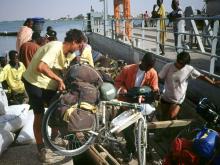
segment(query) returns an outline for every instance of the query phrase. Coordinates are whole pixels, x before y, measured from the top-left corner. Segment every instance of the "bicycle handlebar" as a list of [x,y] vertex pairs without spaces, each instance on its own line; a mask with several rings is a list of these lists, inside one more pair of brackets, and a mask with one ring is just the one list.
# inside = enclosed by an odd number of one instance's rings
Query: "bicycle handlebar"
[[111,101],[100,101],[103,103],[107,105],[117,106],[124,107],[132,108],[136,109],[144,115],[148,115],[157,109],[154,108],[156,107],[154,107],[149,104],[145,104],[131,103],[121,101],[113,100]]

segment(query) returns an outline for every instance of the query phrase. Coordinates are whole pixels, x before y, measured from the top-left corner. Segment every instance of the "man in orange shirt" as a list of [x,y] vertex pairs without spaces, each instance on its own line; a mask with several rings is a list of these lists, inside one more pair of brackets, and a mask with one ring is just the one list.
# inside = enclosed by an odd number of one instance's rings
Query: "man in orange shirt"
[[159,90],[158,85],[158,78],[156,70],[154,69],[155,59],[154,54],[149,52],[144,55],[140,64],[133,64],[125,66],[122,70],[120,74],[116,77],[115,82],[115,87],[119,90],[119,94],[126,94],[129,89],[134,87],[149,86],[152,90],[156,92]]
[[[133,64],[125,66],[122,70],[120,74],[116,77],[115,82],[115,86],[117,89],[119,94],[125,94],[129,91],[128,90],[134,87],[149,86],[152,90],[152,91],[157,93],[159,92],[158,81],[158,76],[156,71],[154,68],[155,61],[155,57],[153,53],[147,52],[143,57],[140,64]],[[128,155],[126,155],[126,160],[124,161],[130,161],[136,152],[135,147],[135,136],[130,136],[133,132],[133,126],[131,126],[124,130],[124,134],[126,142],[126,146],[128,153]],[[120,97],[119,100],[128,101],[125,97]],[[138,101],[140,104],[143,98],[139,98]]]

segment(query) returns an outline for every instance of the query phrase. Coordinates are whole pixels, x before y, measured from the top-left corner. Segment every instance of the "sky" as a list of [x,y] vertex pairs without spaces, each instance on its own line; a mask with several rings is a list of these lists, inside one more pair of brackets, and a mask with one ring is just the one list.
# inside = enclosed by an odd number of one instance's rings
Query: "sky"
[[[67,16],[74,17],[80,14],[86,15],[90,11],[91,5],[95,11],[103,11],[103,2],[100,2],[100,0],[1,0],[0,11],[0,21],[5,21],[24,20],[29,17],[40,17],[52,19],[56,19]],[[154,4],[156,3],[156,0],[131,0],[131,15],[136,16],[141,13],[144,13],[146,10],[151,12]],[[180,5],[183,9],[187,6],[192,6],[196,9],[202,9],[203,5],[204,5],[203,0],[180,0]],[[108,13],[113,16],[113,0],[108,0]],[[172,0],[164,0],[164,4],[167,11],[171,11],[170,5]]]

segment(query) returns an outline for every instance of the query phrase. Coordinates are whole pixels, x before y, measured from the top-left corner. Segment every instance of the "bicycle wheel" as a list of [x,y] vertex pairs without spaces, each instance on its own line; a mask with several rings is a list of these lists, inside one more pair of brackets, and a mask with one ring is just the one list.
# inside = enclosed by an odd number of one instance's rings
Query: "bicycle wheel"
[[146,155],[147,139],[147,131],[145,127],[145,124],[143,119],[139,119],[138,123],[137,134],[137,152],[139,165],[145,165],[146,163]]
[[[54,126],[51,125],[54,121],[53,117],[56,112],[59,102],[59,100],[56,100],[50,105],[48,109],[44,115],[42,125],[42,134],[44,141],[44,142],[51,150],[60,155],[69,156],[73,156],[78,155],[82,153],[88,149],[91,144],[93,144],[96,137],[95,135],[87,131],[77,132],[68,132],[67,129],[67,125],[63,125],[61,124]],[[50,132],[49,133],[50,127],[50,126],[57,129],[58,130],[58,134],[54,140]],[[93,129],[94,132],[96,129],[97,124],[97,120],[96,119],[96,123]]]

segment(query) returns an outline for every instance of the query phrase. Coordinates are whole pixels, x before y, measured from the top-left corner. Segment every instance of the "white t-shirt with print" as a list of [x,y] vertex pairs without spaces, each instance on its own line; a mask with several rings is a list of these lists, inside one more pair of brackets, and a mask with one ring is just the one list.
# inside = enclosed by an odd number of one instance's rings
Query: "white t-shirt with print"
[[184,65],[186,66],[179,70],[178,70],[175,65],[175,63],[167,63],[162,69],[159,74],[159,78],[164,80],[164,90],[162,96],[162,98],[166,101],[173,103],[177,103],[180,104],[184,101],[189,79],[195,79],[201,75],[202,74],[193,67],[189,65]]

